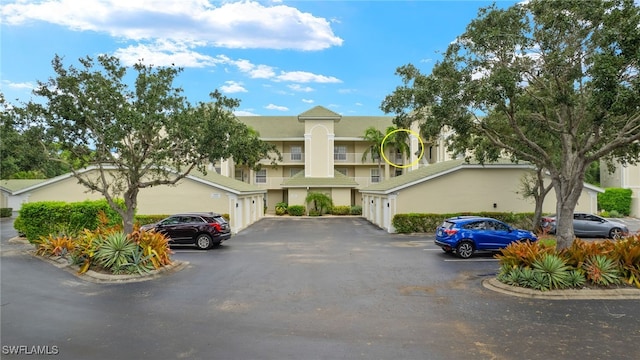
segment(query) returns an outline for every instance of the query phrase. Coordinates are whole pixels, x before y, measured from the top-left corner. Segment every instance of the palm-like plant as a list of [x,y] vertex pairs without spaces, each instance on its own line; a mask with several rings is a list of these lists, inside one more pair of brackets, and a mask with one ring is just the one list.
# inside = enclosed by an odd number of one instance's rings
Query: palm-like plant
[[370,143],[369,147],[364,151],[362,158],[362,162],[365,162],[368,156],[371,155],[372,159],[377,160],[379,172],[381,171],[382,160],[381,151],[382,143],[384,139],[385,135],[379,130],[372,126],[366,129],[363,138],[366,141]]
[[332,199],[327,195],[322,193],[316,192],[310,192],[307,196],[305,200],[306,204],[307,203],[313,202],[315,211],[319,216],[323,211],[328,209],[333,206]]

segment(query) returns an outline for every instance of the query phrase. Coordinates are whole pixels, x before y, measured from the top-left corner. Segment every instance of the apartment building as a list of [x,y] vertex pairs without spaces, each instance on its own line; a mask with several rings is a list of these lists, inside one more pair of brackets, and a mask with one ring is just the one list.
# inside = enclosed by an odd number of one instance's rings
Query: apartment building
[[398,168],[390,165],[382,159],[373,158],[370,153],[365,156],[371,144],[363,139],[366,129],[373,126],[384,133],[388,127],[393,125],[391,116],[343,116],[321,106],[317,106],[297,116],[239,116],[239,120],[259,132],[262,139],[276,145],[283,158],[277,166],[271,166],[268,161],[263,161],[261,170],[255,171],[234,164],[232,160],[222,162],[218,170],[222,174],[267,190],[266,203],[268,210],[272,212],[277,202],[285,202],[291,205],[306,205],[304,201],[308,192],[322,192],[330,195],[336,205],[359,205],[363,202],[359,190],[410,171],[428,163],[433,163],[449,159],[439,146],[426,146],[424,156],[416,162],[419,145],[417,138],[411,141],[411,155],[408,159],[397,153],[390,147],[385,149],[386,158],[395,164],[402,165],[416,163],[410,168]]

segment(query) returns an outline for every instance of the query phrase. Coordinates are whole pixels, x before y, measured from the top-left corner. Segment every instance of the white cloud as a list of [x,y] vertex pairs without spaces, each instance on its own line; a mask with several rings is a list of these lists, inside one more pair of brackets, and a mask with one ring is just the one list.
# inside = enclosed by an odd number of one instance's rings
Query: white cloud
[[255,1],[222,2],[217,8],[207,0],[149,0],[143,1],[127,0],[20,0],[0,6],[0,15],[5,25],[21,25],[29,22],[40,21],[59,25],[75,31],[92,31],[111,34],[111,36],[135,41],[165,39],[175,42],[201,41],[210,46],[233,48],[257,48],[280,49],[319,50],[342,45],[343,40],[334,34],[328,20],[303,12],[291,6],[280,4],[265,6]]
[[252,110],[236,110],[238,111],[234,111],[234,115],[239,116],[259,116],[259,114],[253,113]]
[[35,88],[34,84],[33,84],[29,82],[12,82],[8,80],[2,80],[2,86],[5,87],[13,89],[22,90],[32,90]]
[[226,81],[224,85],[220,87],[220,91],[224,93],[232,93],[249,92],[242,86],[244,85],[240,82],[230,81]]
[[308,86],[304,87],[298,84],[291,84],[287,86],[291,89],[291,90],[299,92],[310,92],[314,91],[314,89]]
[[224,62],[224,59],[204,55],[190,49],[197,45],[185,43],[181,44],[166,40],[162,40],[152,44],[139,44],[116,50],[113,55],[119,58],[124,65],[132,65],[142,60],[147,64],[152,64],[156,66],[169,66],[173,65],[183,67],[188,67],[197,68],[213,66]]
[[314,100],[308,99],[302,99],[302,102],[309,104],[315,103],[314,102]]
[[287,107],[274,105],[275,104],[270,104],[266,106],[265,105],[265,109],[271,110],[284,111],[288,111],[289,109]]
[[290,72],[282,72],[276,77],[275,81],[286,81],[300,83],[306,83],[310,82],[321,83],[343,83],[340,79],[330,76],[319,75],[308,72],[302,71],[292,71]]

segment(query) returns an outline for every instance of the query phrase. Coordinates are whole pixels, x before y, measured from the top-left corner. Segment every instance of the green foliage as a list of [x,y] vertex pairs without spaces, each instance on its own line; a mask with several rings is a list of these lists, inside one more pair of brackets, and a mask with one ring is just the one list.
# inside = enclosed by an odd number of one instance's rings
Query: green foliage
[[129,240],[126,234],[120,232],[107,235],[103,240],[101,245],[96,252],[96,259],[99,265],[103,266],[104,268],[109,269],[114,273],[121,273],[129,263],[138,245],[134,242]]
[[[120,60],[112,56],[100,55],[96,58],[86,57],[79,59],[80,67],[65,66],[62,56],[55,56],[52,63],[55,76],[44,82],[40,81],[33,93],[41,98],[30,103],[23,109],[31,120],[30,127],[46,130],[46,136],[56,144],[57,150],[70,155],[66,162],[77,167],[96,165],[95,176],[81,173],[75,174],[79,182],[89,189],[103,195],[114,210],[122,216],[125,233],[133,231],[135,210],[139,189],[154,186],[175,184],[195,169],[205,173],[209,163],[232,157],[242,166],[257,167],[262,158],[280,158],[275,145],[261,141],[258,134],[239,121],[233,113],[240,101],[226,97],[216,90],[210,92],[210,100],[193,105],[183,96],[183,89],[173,85],[182,69],[174,67],[156,67],[139,62],[128,68],[121,65]],[[124,200],[124,206],[120,206],[111,201],[119,197]],[[114,165],[106,169],[101,164]]]
[[540,272],[546,279],[544,284],[549,284],[549,289],[562,289],[568,287],[570,284],[570,278],[569,271],[571,270],[566,264],[562,258],[557,255],[547,253],[533,261],[532,267],[536,272]]
[[350,213],[352,215],[362,215],[362,206],[358,205],[353,205],[355,206],[351,206]]
[[171,215],[165,214],[158,214],[156,215],[136,215],[134,219],[135,219],[135,223],[139,225],[139,226],[143,225],[156,223]]
[[313,210],[319,215],[326,212],[330,210],[333,205],[333,202],[330,196],[326,194],[318,192],[309,192],[305,200],[306,203],[313,203]]
[[612,250],[610,253],[612,258],[618,262],[620,269],[622,278],[630,285],[634,285],[640,289],[640,235],[636,234],[636,235],[618,241],[612,242]]
[[130,236],[131,240],[137,244],[143,250],[143,255],[147,258],[154,268],[159,268],[163,266],[170,265],[172,262],[170,256],[173,253],[169,245],[169,239],[164,234],[153,231],[141,231],[137,228]]
[[302,205],[290,205],[287,210],[289,215],[294,216],[301,216],[305,215],[306,211],[306,207]]
[[488,217],[492,217],[512,225],[517,228],[526,229],[533,229],[533,213],[512,213],[490,212],[477,212],[475,213],[463,213],[441,214],[417,213],[401,214],[397,214],[392,218],[392,223],[398,233],[415,233],[426,232],[430,233],[435,232],[438,226],[446,219],[452,217],[466,215],[470,215]]
[[587,259],[582,268],[584,269],[586,277],[588,280],[597,285],[607,286],[617,284],[620,282],[618,264],[612,259],[602,254],[597,254],[599,255],[591,256]]
[[109,206],[106,200],[99,200],[97,201],[88,201],[72,203],[53,201],[26,203],[23,204],[15,223],[14,227],[21,233],[31,242],[36,242],[41,237],[63,233],[70,235],[74,235],[85,229],[97,229],[99,219],[98,214],[102,212],[107,216],[108,221],[107,225],[114,225],[123,223],[121,217],[114,211]]
[[280,215],[279,216],[287,214],[288,204],[284,202],[278,202],[275,206],[275,211],[276,215]]
[[75,244],[72,239],[66,236],[59,236],[55,237],[50,235],[48,237],[44,237],[40,239],[36,252],[37,255],[44,256],[64,256],[68,254],[73,252],[75,248]]
[[584,286],[586,282],[586,278],[584,274],[581,270],[577,269],[573,270],[570,270],[568,279],[569,287],[578,288],[580,288]]
[[632,196],[632,189],[614,188],[607,188],[604,193],[598,193],[598,205],[601,210],[609,211],[611,217],[615,217],[612,214],[614,211],[625,216],[630,215]]
[[13,209],[11,208],[0,208],[0,217],[11,217]]
[[351,206],[345,205],[347,206],[336,206],[332,207],[331,212],[334,215],[350,215],[351,211]]
[[[555,186],[559,218],[576,207],[578,198],[570,195],[581,191],[586,170],[595,161],[614,158],[623,163],[637,163],[640,157],[640,85],[637,61],[640,50],[640,7],[628,0],[595,1],[586,6],[581,1],[559,1],[529,0],[505,7],[494,4],[479,10],[477,16],[444,52],[442,58],[425,74],[410,63],[396,69],[402,83],[380,104],[383,112],[394,114],[394,122],[404,126],[419,125],[422,138],[437,139],[445,128],[450,132],[445,145],[451,153],[467,154],[483,164],[505,156],[515,160],[526,161],[547,172]],[[558,246],[565,249],[574,239],[571,223],[560,222],[558,232]]]

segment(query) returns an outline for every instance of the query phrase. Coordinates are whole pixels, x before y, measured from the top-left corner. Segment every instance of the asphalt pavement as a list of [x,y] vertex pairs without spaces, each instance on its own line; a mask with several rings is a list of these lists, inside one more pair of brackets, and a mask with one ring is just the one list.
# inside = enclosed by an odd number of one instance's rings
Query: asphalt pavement
[[265,218],[217,248],[202,252],[189,247],[175,248],[174,259],[190,263],[183,270],[143,283],[101,284],[91,283],[20,251],[8,251],[2,222],[1,293],[1,358],[115,359],[561,359],[640,359],[640,300],[551,300],[516,297],[489,290],[481,284],[495,276],[499,266],[491,254],[481,254],[465,261],[446,254],[434,245],[430,235],[390,235],[358,217],[301,219]]

